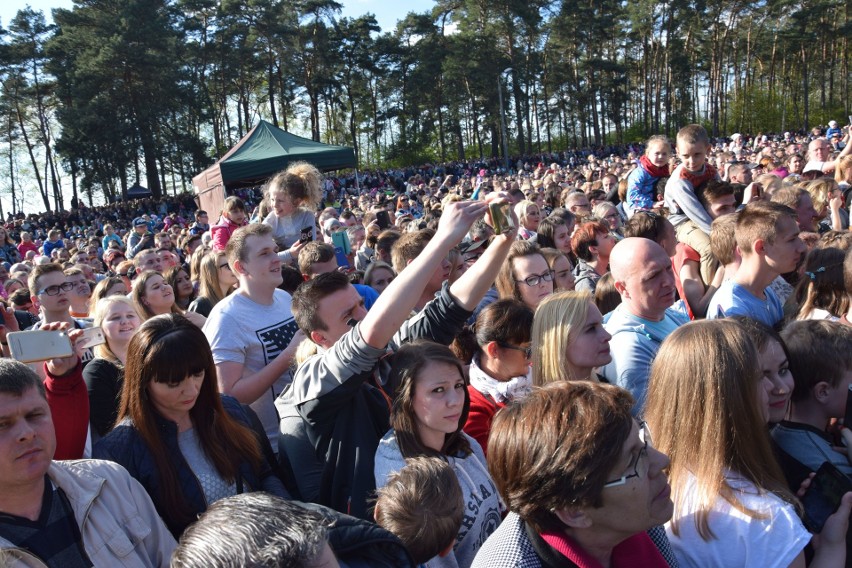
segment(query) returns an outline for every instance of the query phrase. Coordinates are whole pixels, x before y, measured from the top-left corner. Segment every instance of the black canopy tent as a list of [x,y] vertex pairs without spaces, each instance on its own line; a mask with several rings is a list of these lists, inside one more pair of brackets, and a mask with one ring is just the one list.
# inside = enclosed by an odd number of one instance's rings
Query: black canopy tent
[[260,184],[292,162],[307,161],[323,171],[357,167],[353,148],[323,144],[291,134],[261,119],[246,135],[217,162],[193,178],[193,182],[200,208],[205,210],[215,219],[221,209],[228,190]]

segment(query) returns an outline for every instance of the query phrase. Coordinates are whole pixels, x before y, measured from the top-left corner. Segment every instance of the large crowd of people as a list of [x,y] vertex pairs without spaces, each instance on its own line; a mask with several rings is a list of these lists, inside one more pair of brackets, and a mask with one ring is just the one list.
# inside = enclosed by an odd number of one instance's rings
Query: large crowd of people
[[[654,135],[645,144],[566,151],[512,159],[462,162],[326,177],[308,163],[292,164],[261,187],[229,194],[221,211],[202,211],[189,195],[10,218],[0,229],[0,445],[0,553],[15,566],[415,566],[419,567],[846,566],[852,496],[852,433],[843,425],[852,379],[852,239],[848,206],[852,192],[852,128],[830,123],[826,130],[712,139],[700,125],[683,126],[674,140]],[[28,366],[13,359],[8,332],[64,331],[75,352]],[[809,507],[829,468],[843,479],[818,523]],[[91,328],[100,328],[103,340],[91,342]]]

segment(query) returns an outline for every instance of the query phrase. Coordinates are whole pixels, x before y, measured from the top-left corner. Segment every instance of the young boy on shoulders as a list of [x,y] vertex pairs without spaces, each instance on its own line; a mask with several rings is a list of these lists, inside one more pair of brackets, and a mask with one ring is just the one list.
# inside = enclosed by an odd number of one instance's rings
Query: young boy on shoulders
[[[691,319],[703,318],[706,313],[708,304],[716,290],[722,285],[725,270],[719,266],[719,259],[714,255],[714,263],[717,267],[711,281],[705,282],[701,277],[700,255],[694,248],[682,242],[677,245],[676,253],[673,258],[673,265],[681,284],[679,292],[686,303]],[[710,218],[714,221],[718,218],[735,212],[736,207],[733,186],[729,183],[712,180],[696,188],[696,195]]]
[[702,277],[704,282],[712,282],[715,263],[710,252],[709,237],[711,219],[696,195],[695,189],[708,181],[720,179],[717,171],[707,160],[711,148],[707,132],[701,125],[691,124],[681,129],[676,136],[676,153],[681,162],[673,172],[665,187],[664,203],[671,213],[670,220],[675,227],[678,240],[687,244],[697,251],[701,257]]
[[773,327],[783,320],[783,308],[781,302],[770,286],[774,279],[781,274],[794,271],[806,252],[806,247],[800,238],[795,212],[788,207],[776,203],[759,201],[747,204],[739,213],[735,230],[736,243],[741,255],[741,264],[732,278],[724,282],[712,298],[708,307],[707,319],[711,319],[735,315],[747,316]]

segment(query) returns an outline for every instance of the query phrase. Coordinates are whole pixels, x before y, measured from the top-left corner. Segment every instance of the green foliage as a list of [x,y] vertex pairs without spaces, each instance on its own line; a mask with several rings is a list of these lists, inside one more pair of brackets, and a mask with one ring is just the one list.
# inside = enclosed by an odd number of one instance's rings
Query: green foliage
[[656,132],[671,135],[685,123],[702,122],[714,134],[803,128],[850,115],[849,32],[852,28],[848,0],[672,0],[662,3],[651,0],[436,0],[431,12],[409,14],[391,30],[380,30],[375,17],[341,18],[342,3],[334,0],[85,0],[55,14],[55,27],[48,26],[39,12],[24,9],[0,35],[0,146],[11,155],[9,175],[28,171],[45,207],[61,205],[69,169],[81,188],[112,197],[140,178],[158,193],[163,178],[176,178],[181,185],[226,151],[261,118],[313,139],[352,146],[362,166],[395,165],[502,156],[500,86],[510,154],[643,140]]

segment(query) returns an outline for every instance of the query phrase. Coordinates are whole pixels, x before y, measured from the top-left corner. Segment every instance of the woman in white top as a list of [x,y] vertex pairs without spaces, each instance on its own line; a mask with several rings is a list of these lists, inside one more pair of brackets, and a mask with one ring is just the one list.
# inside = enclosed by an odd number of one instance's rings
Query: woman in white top
[[315,167],[305,162],[297,162],[292,164],[284,171],[277,173],[269,182],[265,191],[266,197],[273,210],[262,221],[273,228],[273,237],[278,245],[282,261],[289,263],[296,259],[299,251],[304,244],[300,239],[303,230],[311,230],[311,240],[316,240],[317,236],[316,231],[315,212],[322,201],[321,174]]
[[[738,323],[728,320],[706,320],[689,323],[673,332],[662,345],[653,363],[644,415],[658,449],[670,457],[669,479],[673,490],[674,514],[666,528],[680,567],[714,567],[751,566],[772,567],[805,566],[804,548],[812,539],[799,518],[799,502],[789,490],[772,451],[766,429],[772,383],[760,370],[757,352],[747,333]],[[852,502],[851,495],[847,495],[839,511],[827,522],[811,566],[843,566],[845,561],[845,535]]]

